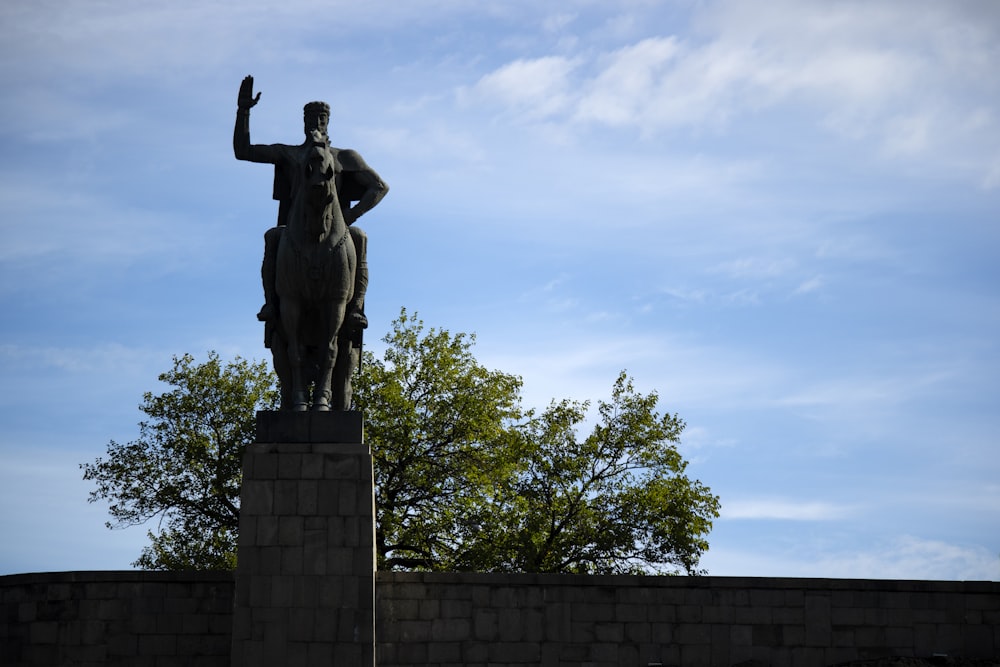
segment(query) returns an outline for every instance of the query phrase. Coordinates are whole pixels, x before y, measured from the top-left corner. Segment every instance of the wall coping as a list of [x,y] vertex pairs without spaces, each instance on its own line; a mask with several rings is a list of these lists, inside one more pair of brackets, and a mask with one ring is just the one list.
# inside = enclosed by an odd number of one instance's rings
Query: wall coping
[[[405,583],[540,586],[589,586],[627,588],[643,587],[648,588],[781,589],[842,590],[1000,594],[1000,581],[973,581],[757,577],[687,576],[530,574],[523,573],[409,572],[381,571],[376,574],[376,583],[399,584]],[[187,581],[194,582],[235,581],[235,572],[220,570],[158,571],[144,570],[95,570],[91,571],[40,572],[0,575],[0,586],[34,583],[154,582]]]
[[378,572],[377,578],[395,583],[472,584],[488,585],[557,586],[590,586],[613,587],[748,589],[764,588],[773,589],[857,590],[920,592],[1000,593],[1000,582],[979,581],[804,578],[696,576],[532,574],[518,573],[449,573],[427,572]]
[[0,586],[36,583],[80,583],[131,582],[136,583],[151,582],[155,583],[179,581],[190,582],[235,581],[234,572],[222,570],[194,570],[172,571],[134,570],[89,570],[82,571],[37,572],[0,575]]

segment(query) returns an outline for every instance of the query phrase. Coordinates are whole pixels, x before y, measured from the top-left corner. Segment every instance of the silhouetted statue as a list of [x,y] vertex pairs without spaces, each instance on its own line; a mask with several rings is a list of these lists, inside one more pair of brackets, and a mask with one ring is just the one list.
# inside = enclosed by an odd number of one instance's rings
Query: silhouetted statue
[[253,77],[246,76],[240,88],[233,143],[236,159],[275,164],[274,198],[280,201],[277,226],[266,232],[262,274],[265,302],[257,318],[265,322],[265,345],[271,348],[281,388],[282,410],[345,410],[351,407],[351,377],[359,361],[361,336],[368,323],[363,311],[368,281],[366,254],[367,236],[351,224],[383,199],[389,188],[355,151],[330,147],[327,132],[330,109],[325,102],[310,102],[304,106],[305,141],[299,145],[251,145],[248,112],[261,98],[253,93]]

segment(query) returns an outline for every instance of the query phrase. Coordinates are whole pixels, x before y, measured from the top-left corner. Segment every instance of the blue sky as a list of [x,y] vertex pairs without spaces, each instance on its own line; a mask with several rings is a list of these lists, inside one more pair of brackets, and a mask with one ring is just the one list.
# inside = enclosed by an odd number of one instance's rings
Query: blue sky
[[994,2],[864,1],[509,0],[499,3],[441,0],[345,2],[72,2],[13,0],[0,7],[0,422],[0,573],[128,568],[146,540],[143,527],[109,532],[105,506],[89,505],[78,465],[137,435],[141,397],[179,354],[267,357],[261,344],[259,268],[263,233],[274,221],[270,168],[233,159],[231,137],[239,82],[250,73],[263,97],[250,118],[255,143],[300,142],[302,104],[319,98],[332,104],[332,143],[357,149],[392,187],[385,201],[360,221],[370,238],[369,342],[381,336],[404,305],[431,326],[477,333],[476,355],[485,365],[523,376],[525,404],[543,407],[553,398],[604,399],[621,368],[687,422],[682,448],[692,473],[720,495],[723,506],[702,565],[713,575],[1000,580],[1000,78],[1000,6]]

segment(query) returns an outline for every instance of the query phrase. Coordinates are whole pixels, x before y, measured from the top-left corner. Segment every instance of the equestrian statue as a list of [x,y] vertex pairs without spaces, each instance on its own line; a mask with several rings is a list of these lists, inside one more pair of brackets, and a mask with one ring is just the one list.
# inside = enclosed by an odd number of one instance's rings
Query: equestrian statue
[[256,317],[265,323],[265,345],[270,348],[281,387],[281,410],[307,411],[349,410],[352,398],[351,378],[360,361],[362,333],[368,324],[363,309],[368,282],[367,235],[352,223],[380,202],[389,188],[355,151],[331,147],[327,131],[331,107],[324,102],[310,102],[304,106],[305,141],[299,145],[256,145],[250,143],[249,112],[261,97],[253,94],[253,77],[246,76],[240,88],[233,144],[236,159],[275,165],[274,198],[279,201],[278,223],[265,233],[265,250],[261,273],[266,302]]

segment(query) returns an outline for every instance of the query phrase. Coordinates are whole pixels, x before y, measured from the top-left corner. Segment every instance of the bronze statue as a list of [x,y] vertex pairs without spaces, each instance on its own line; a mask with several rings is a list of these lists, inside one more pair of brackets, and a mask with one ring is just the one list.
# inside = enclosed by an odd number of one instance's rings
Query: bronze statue
[[363,309],[368,280],[366,256],[367,236],[352,223],[383,199],[389,188],[355,151],[330,147],[327,131],[330,108],[325,102],[311,102],[304,107],[305,141],[300,145],[251,145],[248,112],[261,98],[253,93],[253,77],[246,76],[240,88],[233,144],[236,159],[275,164],[274,198],[279,200],[278,224],[265,233],[265,250],[261,273],[266,301],[257,318],[265,322],[265,345],[271,348],[281,388],[283,410],[347,410],[351,404],[351,377],[359,362],[361,335],[367,324]]

